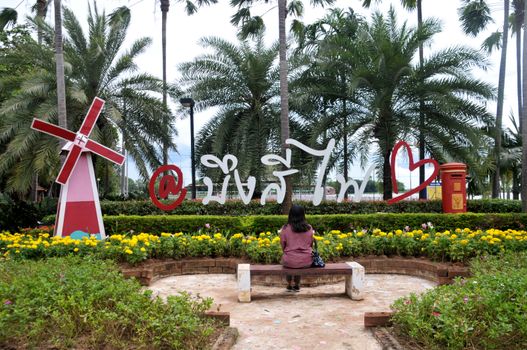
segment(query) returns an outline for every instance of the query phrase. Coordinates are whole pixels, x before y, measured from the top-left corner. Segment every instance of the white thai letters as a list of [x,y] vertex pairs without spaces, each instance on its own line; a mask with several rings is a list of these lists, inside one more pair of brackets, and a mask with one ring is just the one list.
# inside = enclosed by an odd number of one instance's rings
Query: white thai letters
[[[225,176],[222,187],[221,193],[217,196],[212,196],[213,190],[213,184],[212,180],[208,177],[204,177],[203,180],[204,183],[207,187],[207,194],[202,203],[205,205],[212,201],[216,201],[221,204],[225,204],[227,188],[230,178],[229,172],[233,170],[237,167],[238,161],[236,157],[232,155],[228,154],[223,157],[223,160],[221,160],[217,157],[213,155],[205,155],[201,157],[201,163],[205,166],[211,168],[220,168]],[[232,164],[229,167],[229,162]]]
[[316,150],[309,147],[293,139],[287,139],[285,144],[290,144],[295,146],[312,155],[317,156],[324,156],[318,173],[317,180],[315,187],[315,191],[313,197],[313,203],[315,206],[319,205],[323,197],[324,189],[322,186],[323,179],[324,177],[331,153],[335,145],[335,140],[331,138],[325,150]]
[[[262,205],[264,205],[268,196],[272,190],[275,190],[277,194],[277,202],[282,203],[285,197],[286,188],[285,177],[293,174],[298,172],[298,169],[288,169],[290,170],[273,171],[273,175],[279,178],[280,185],[274,183],[267,186],[262,193],[261,199],[260,201]],[[267,165],[276,165],[283,164],[285,167],[290,168],[291,166],[291,150],[286,148],[286,160],[280,156],[272,154],[265,155],[261,159],[262,164]]]
[[360,189],[356,181],[352,179],[346,182],[342,174],[337,174],[336,179],[341,185],[338,197],[337,198],[337,202],[342,202],[344,198],[344,195],[348,188],[352,185],[354,189],[353,201],[358,203],[361,199],[365,189],[368,181],[371,174],[375,168],[375,166],[371,165],[366,172],[360,187]]
[[[202,203],[205,205],[212,201],[215,201],[221,204],[225,203],[228,185],[231,178],[231,172],[233,172],[235,184],[240,197],[244,204],[248,204],[253,196],[255,190],[256,180],[254,176],[249,176],[246,185],[248,189],[246,193],[237,168],[238,160],[234,155],[229,154],[224,156],[222,160],[213,155],[205,155],[201,157],[201,162],[205,167],[212,168],[220,168],[225,176],[222,185],[221,192],[217,195],[213,195],[213,181],[208,177],[203,177],[203,182],[207,187],[207,193]],[[279,155],[271,154],[264,155],[261,159],[262,164],[269,166],[285,166],[286,170],[279,168],[271,173],[278,178],[279,183],[272,183],[266,186],[262,193],[260,202],[263,206],[272,192],[276,192],[276,199],[278,203],[282,203],[285,197],[286,187],[285,178],[300,171],[297,169],[291,169],[291,160],[292,153],[291,149],[287,149],[285,159]],[[319,167],[315,189],[313,196],[313,204],[318,206],[321,202],[323,197],[324,191],[322,184],[327,168],[330,156],[335,146],[335,140],[331,138],[324,150],[317,150],[309,147],[293,139],[287,139],[285,143],[294,146],[305,152],[317,157],[322,157],[322,161]],[[337,200],[339,202],[343,202],[345,191],[352,185],[355,192],[354,201],[360,201],[366,186],[368,179],[375,168],[372,164],[368,169],[360,188],[355,180],[350,180],[346,182],[341,174],[337,174],[337,181],[342,185]]]

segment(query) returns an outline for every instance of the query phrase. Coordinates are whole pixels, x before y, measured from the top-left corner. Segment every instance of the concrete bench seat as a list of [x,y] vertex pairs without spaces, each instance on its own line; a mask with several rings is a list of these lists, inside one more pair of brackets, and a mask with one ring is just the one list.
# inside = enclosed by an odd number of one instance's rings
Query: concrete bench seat
[[364,283],[364,267],[356,262],[348,262],[344,263],[338,263],[328,264],[323,268],[305,268],[299,269],[285,268],[281,265],[262,265],[238,264],[237,272],[238,288],[238,302],[251,302],[251,276],[273,275],[277,275],[281,276],[286,275],[314,276],[325,275],[340,275],[346,276],[345,283],[346,294],[353,300],[363,300],[363,294],[362,292]]

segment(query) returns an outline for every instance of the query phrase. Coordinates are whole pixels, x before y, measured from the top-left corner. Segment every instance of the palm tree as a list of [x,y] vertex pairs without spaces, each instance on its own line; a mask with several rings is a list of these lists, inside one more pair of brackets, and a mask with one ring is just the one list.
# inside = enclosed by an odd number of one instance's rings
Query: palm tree
[[[337,140],[335,154],[330,163],[333,167],[338,159],[343,159],[339,165],[343,171],[344,180],[348,181],[348,169],[354,153],[349,147],[348,125],[350,117],[354,112],[355,105],[353,96],[349,94],[350,84],[346,66],[341,64],[343,57],[347,53],[335,48],[340,46],[342,41],[356,40],[362,18],[356,15],[353,10],[331,9],[325,17],[311,24],[301,27],[295,34],[299,44],[295,52],[295,57],[302,61],[305,69],[296,77],[292,78],[292,110],[300,114],[308,126],[312,136],[309,142],[314,148],[323,148],[327,138],[333,138]],[[322,134],[326,135],[321,144],[318,136]]]
[[[473,50],[460,47],[449,48],[432,54],[421,64],[412,64],[421,42],[426,45],[441,28],[435,20],[425,20],[421,28],[408,28],[406,24],[398,26],[395,13],[392,7],[386,17],[377,12],[373,15],[371,23],[362,26],[357,40],[341,40],[337,46],[323,51],[330,53],[334,51],[341,53],[341,64],[345,65],[347,77],[350,82],[350,92],[353,111],[348,130],[352,143],[349,147],[361,152],[370,153],[372,142],[379,148],[375,159],[382,168],[384,199],[392,198],[390,155],[395,142],[400,139],[418,140],[421,130],[424,134],[428,152],[439,161],[462,159],[471,164],[477,164],[477,160],[472,151],[482,140],[480,127],[488,118],[483,101],[494,96],[490,86],[471,77],[468,67],[485,67],[487,62],[482,55]],[[421,113],[425,114],[427,122],[423,129],[419,130]]]
[[[403,7],[410,10],[417,10],[417,27],[421,28],[423,24],[422,9],[422,0],[400,0]],[[424,133],[420,130],[419,141],[418,139],[419,149],[419,159],[425,159],[425,144]],[[424,60],[424,52],[423,45],[421,42],[419,45],[419,64],[422,65]],[[421,167],[419,170],[419,180],[422,184],[425,180],[425,168]],[[423,112],[420,115],[420,121],[419,130],[423,129],[426,122]],[[426,189],[420,190],[419,197],[421,199],[426,199]],[[371,0],[366,0],[363,2],[363,6],[370,7],[371,3]],[[421,100],[421,106],[423,110],[424,107]]]
[[[170,139],[162,120],[169,113],[164,107],[160,98],[163,86],[160,80],[139,71],[133,60],[146,49],[151,42],[148,38],[137,39],[125,52],[122,47],[130,21],[130,11],[126,8],[120,8],[109,15],[99,13],[96,6],[88,12],[88,37],[84,34],[81,24],[70,10],[64,9],[64,25],[67,35],[64,39],[65,70],[66,74],[68,115],[68,127],[75,130],[79,126],[90,103],[95,96],[105,99],[107,103],[92,136],[108,146],[114,146],[119,132],[126,143],[128,152],[135,161],[143,178],[147,178],[149,169],[160,164],[157,146]],[[14,65],[19,64],[22,55],[34,57],[34,70],[19,77],[16,94],[3,103],[0,109],[0,116],[4,121],[0,129],[0,143],[7,145],[6,151],[0,156],[0,174],[8,174],[7,186],[9,190],[24,193],[29,185],[28,175],[36,171],[43,176],[43,181],[51,182],[59,164],[56,139],[47,137],[30,130],[30,122],[35,115],[55,124],[58,118],[56,76],[53,72],[53,53],[48,45],[39,45],[33,41],[20,48],[20,52],[7,57],[2,57],[2,63]],[[97,167],[101,172],[106,193],[110,190],[109,177],[112,170],[105,161]],[[44,42],[50,42],[54,32],[47,24],[43,28]]]
[[[216,37],[203,38],[200,45],[213,51],[197,57],[193,61],[181,64],[179,68],[182,74],[182,85],[188,88],[188,92],[198,101],[197,108],[203,109],[213,107],[219,108],[218,112],[200,131],[197,140],[197,158],[205,154],[234,154],[239,158],[238,169],[243,179],[251,175],[256,177],[255,196],[262,192],[262,183],[265,177],[265,170],[260,161],[261,157],[270,152],[277,151],[280,147],[279,128],[279,107],[277,103],[279,92],[278,80],[279,70],[275,63],[278,51],[278,44],[265,47],[262,34],[252,42],[245,40],[235,44]],[[207,168],[201,168],[203,174]]]
[[[495,33],[485,40],[484,45],[489,51],[495,46],[500,47],[502,51],[501,52],[498,87],[497,108],[495,124],[494,138],[495,142],[494,147],[494,153],[496,164],[496,169],[493,175],[492,198],[498,198],[500,190],[500,158],[502,143],[501,137],[502,133],[503,106],[504,100],[505,79],[506,67],[506,56],[508,43],[509,17],[509,0],[504,0],[504,11],[503,28],[501,33]],[[485,0],[464,0],[464,4],[459,10],[463,28],[466,33],[475,36],[486,27],[491,20],[489,8]]]
[[524,22],[524,0],[512,0],[512,6],[515,11],[511,14],[511,18],[510,22],[512,34],[515,35],[516,41],[516,58],[517,92],[518,116],[520,128],[518,129],[521,130],[522,122],[521,113],[522,115],[522,76],[521,72],[522,58],[522,45],[521,41],[522,33],[522,29]]
[[[66,98],[65,88],[64,65],[63,44],[62,25],[62,15],[61,0],[54,0],[55,22],[54,40],[55,46],[56,79],[57,87],[58,125],[67,129]],[[65,143],[62,141],[61,146]]]
[[[10,8],[4,8],[0,13],[0,31],[4,30],[4,28],[8,25],[16,23],[18,16],[17,10]],[[52,0],[37,0],[32,9],[36,14],[36,18],[41,21],[44,21],[46,16],[48,7]],[[38,199],[38,186],[39,182],[38,177],[38,173],[35,173],[33,176],[31,192],[30,199],[36,202]],[[41,26],[37,26],[37,33],[38,43],[42,45],[42,33]]]
[[4,31],[6,27],[11,26],[16,24],[18,18],[18,14],[16,10],[12,8],[3,8],[0,12],[0,31]]
[[[527,101],[527,88],[526,90],[527,82],[527,29],[524,24],[523,31],[523,59],[522,63],[523,65],[522,70],[523,74],[522,89],[522,102],[523,100],[521,119],[522,123],[521,132],[522,145],[527,145],[527,103],[524,102]],[[527,212],[527,147],[522,147],[522,165],[521,169],[522,181],[521,191],[522,209],[525,212]],[[527,14],[527,1],[524,1],[524,14]]]
[[[282,157],[284,157],[289,146],[285,141],[289,138],[289,122],[288,79],[287,54],[286,29],[285,22],[287,13],[301,16],[303,12],[303,5],[302,1],[292,1],[287,6],[287,0],[278,0],[279,50],[280,82],[280,117],[281,143]],[[261,16],[251,16],[250,9],[251,5],[260,1],[256,0],[231,0],[231,6],[238,7],[238,11],[233,16],[231,22],[235,25],[241,25],[239,34],[242,39],[254,34],[261,33],[264,29],[264,24]],[[286,192],[285,199],[282,205],[282,213],[287,214],[292,204],[292,185],[290,177],[286,177]],[[311,4],[323,6],[332,4],[335,0],[312,0]]]
[[[160,0],[160,7],[162,14],[162,57],[163,91],[163,103],[166,108],[167,106],[167,91],[166,64],[167,60],[166,49],[166,32],[167,16],[169,9],[170,4],[170,0]],[[217,3],[217,0],[197,0],[195,4],[193,1],[185,0],[185,6],[187,14],[190,15],[194,14],[197,10],[197,8],[206,5]],[[163,163],[164,165],[168,164],[168,155],[169,143],[163,143]],[[177,0],[177,2],[183,2],[183,0]],[[165,121],[165,125],[168,125],[168,121]]]

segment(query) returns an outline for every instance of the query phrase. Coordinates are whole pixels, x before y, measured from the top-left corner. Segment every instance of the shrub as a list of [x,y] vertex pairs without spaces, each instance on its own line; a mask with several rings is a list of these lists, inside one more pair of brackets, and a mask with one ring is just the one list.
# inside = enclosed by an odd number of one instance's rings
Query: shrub
[[203,317],[202,313],[211,306],[211,300],[192,299],[187,293],[167,298],[166,302],[152,296],[150,291],[142,292],[139,284],[134,280],[124,280],[114,262],[69,257],[65,258],[53,258],[42,261],[8,261],[0,264],[0,348],[42,348],[65,349],[75,348],[108,349],[202,349],[208,345],[209,338],[217,326],[212,320]]
[[409,337],[427,349],[527,349],[527,253],[509,254],[502,256],[480,258],[473,266],[474,277],[466,280],[457,280],[454,285],[440,286],[419,296],[413,294],[409,297],[397,300],[393,306],[395,313],[393,319],[396,331],[405,337]]
[[[254,200],[246,205],[238,200],[229,200],[225,204],[211,203],[205,206],[199,201],[185,201],[177,208],[169,212],[165,212],[157,208],[149,201],[101,201],[102,212],[107,215],[160,215],[165,214],[172,215],[230,215],[234,216],[257,215],[281,215],[281,205],[275,202],[269,202],[264,206],[260,205],[259,201]],[[342,202],[326,201],[315,207],[311,201],[294,201],[306,208],[306,212],[314,215],[335,214],[357,214],[390,213],[442,213],[442,202],[437,200],[429,201],[403,201],[390,205],[383,201]],[[500,213],[521,212],[521,202],[517,200],[505,200],[488,199],[484,200],[467,200],[467,211],[477,213]]]
[[[380,213],[376,214],[349,214],[327,215],[308,215],[307,219],[317,231],[325,231],[334,229],[344,231],[365,228],[369,229],[378,228],[386,231],[408,226],[413,229],[421,227],[422,223],[432,222],[438,230],[443,230],[459,228],[487,229],[491,228],[508,229],[522,229],[527,226],[527,214],[519,213],[478,214],[471,213],[461,214],[432,214],[419,213],[401,214]],[[256,233],[269,231],[276,232],[287,222],[287,217],[280,215],[240,216],[199,216],[161,215],[159,216],[104,216],[104,223],[107,234],[117,234],[125,232],[146,232],[156,234],[163,232],[194,232],[205,227],[207,224],[212,225],[217,229],[226,232]],[[54,223],[54,217],[48,217],[45,222]]]
[[[177,208],[169,212],[165,212],[157,208],[148,200],[130,200],[126,201],[101,201],[101,207],[103,215],[116,216],[121,215],[134,216],[187,215],[225,216],[276,215],[281,215],[281,205],[271,201],[262,207],[258,201],[251,201],[248,205],[236,200],[228,201],[224,204],[212,203],[204,205],[199,201],[185,201]],[[385,201],[351,202],[337,203],[333,201],[322,202],[319,206],[314,206],[310,201],[298,201],[297,203],[303,205],[308,213],[315,215],[346,214],[405,213],[442,213],[441,201],[403,201],[389,206]],[[54,220],[54,215],[56,211],[56,199],[47,198],[42,202],[37,204],[26,202],[14,202],[8,199],[0,200],[0,229],[14,231],[24,227],[36,226],[37,220],[47,217],[44,222],[51,225]],[[516,200],[493,200],[467,200],[467,207],[469,212],[478,213],[521,213],[521,203]]]
[[41,217],[35,207],[25,202],[13,201],[9,201],[5,202],[0,202],[0,229],[15,231],[22,227],[34,226],[37,225],[38,221]]

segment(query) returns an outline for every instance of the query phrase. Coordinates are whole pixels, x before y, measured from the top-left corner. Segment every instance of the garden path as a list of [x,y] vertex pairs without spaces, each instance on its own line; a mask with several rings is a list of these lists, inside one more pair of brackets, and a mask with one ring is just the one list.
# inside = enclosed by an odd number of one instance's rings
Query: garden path
[[214,299],[217,310],[230,312],[231,326],[238,328],[240,336],[233,350],[255,350],[259,349],[274,350],[282,349],[293,350],[321,349],[328,350],[376,350],[381,348],[369,330],[363,327],[363,313],[369,311],[389,311],[389,305],[398,298],[414,292],[419,293],[436,285],[432,282],[416,277],[397,275],[384,275],[366,274],[365,279],[365,299],[361,301],[354,301],[344,296],[344,283],[305,288],[297,293],[288,292],[283,288],[252,285],[253,302],[249,303],[237,303],[236,275],[226,274],[211,274],[209,275],[189,275],[168,277],[155,282],[149,287],[154,293],[163,297],[176,294],[180,291],[185,291]]

